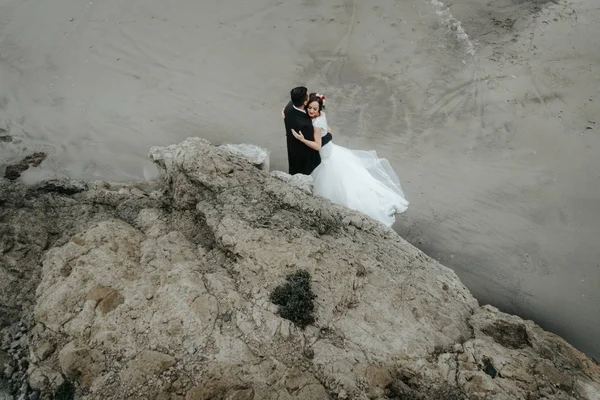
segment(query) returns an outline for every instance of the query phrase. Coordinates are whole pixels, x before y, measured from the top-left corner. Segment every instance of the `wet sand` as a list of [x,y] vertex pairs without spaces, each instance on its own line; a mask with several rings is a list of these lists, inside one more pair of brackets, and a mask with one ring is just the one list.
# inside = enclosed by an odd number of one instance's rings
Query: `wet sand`
[[390,160],[404,184],[411,208],[398,219],[395,229],[410,242],[454,269],[479,300],[531,319],[593,356],[600,359],[600,181],[600,7],[595,0],[455,0],[450,7],[435,0],[322,1],[284,2],[269,0],[235,1],[231,0],[162,2],[155,0],[125,2],[57,0],[49,4],[7,0],[0,5],[0,127],[14,137],[12,142],[0,143],[0,165],[8,164],[38,150],[49,154],[41,169],[30,168],[23,177],[28,183],[47,176],[126,181],[156,175],[146,158],[149,147],[177,142],[189,136],[203,136],[215,142],[254,142],[271,150],[272,168],[286,170],[285,142],[279,113],[291,87],[303,83],[328,95],[328,117],[338,144],[361,149],[375,149]]

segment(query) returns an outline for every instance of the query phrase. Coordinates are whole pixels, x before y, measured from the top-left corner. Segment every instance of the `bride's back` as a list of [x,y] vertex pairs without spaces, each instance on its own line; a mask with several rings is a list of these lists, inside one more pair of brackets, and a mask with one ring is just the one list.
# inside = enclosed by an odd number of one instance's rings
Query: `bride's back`
[[325,112],[322,111],[319,116],[312,120],[314,128],[320,128],[322,129],[321,134],[321,136],[325,136],[327,133],[328,126],[326,118]]

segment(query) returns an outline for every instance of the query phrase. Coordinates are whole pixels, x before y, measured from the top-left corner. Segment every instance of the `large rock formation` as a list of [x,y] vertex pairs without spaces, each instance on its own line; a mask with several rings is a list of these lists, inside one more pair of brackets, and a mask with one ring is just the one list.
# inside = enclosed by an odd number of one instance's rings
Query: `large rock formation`
[[[7,390],[26,396],[92,399],[169,399],[176,400],[229,399],[600,399],[600,367],[556,336],[540,329],[532,322],[502,313],[490,306],[481,307],[452,271],[432,260],[386,228],[361,215],[312,196],[307,181],[291,185],[283,174],[268,175],[263,158],[250,162],[229,149],[219,149],[200,139],[189,139],[178,145],[152,149],[150,156],[163,172],[161,182],[126,185],[91,184],[88,191],[72,195],[32,192],[15,183],[1,182],[2,276],[3,347],[12,381],[4,383]],[[270,300],[271,292],[296,270],[308,270],[315,299],[315,323],[302,329],[278,315],[278,308]],[[18,379],[28,379],[24,389],[16,384]]]

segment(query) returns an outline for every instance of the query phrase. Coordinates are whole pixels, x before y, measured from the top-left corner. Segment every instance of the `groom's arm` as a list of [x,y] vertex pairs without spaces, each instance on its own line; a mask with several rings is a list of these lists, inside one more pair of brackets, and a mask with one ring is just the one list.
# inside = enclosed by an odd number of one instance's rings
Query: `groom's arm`
[[285,118],[285,116],[293,107],[293,105],[291,101],[282,109],[282,118],[286,119]]

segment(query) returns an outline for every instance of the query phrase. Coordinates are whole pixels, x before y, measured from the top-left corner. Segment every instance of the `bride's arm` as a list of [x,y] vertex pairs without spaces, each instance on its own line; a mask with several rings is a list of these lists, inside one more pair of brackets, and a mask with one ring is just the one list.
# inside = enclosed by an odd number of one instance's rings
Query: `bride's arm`
[[310,141],[304,138],[304,137],[301,132],[295,132],[292,128],[292,132],[293,132],[295,137],[307,146],[314,150],[319,151],[321,148],[322,139],[321,134],[322,128],[315,127],[314,129],[314,133],[315,141]]

